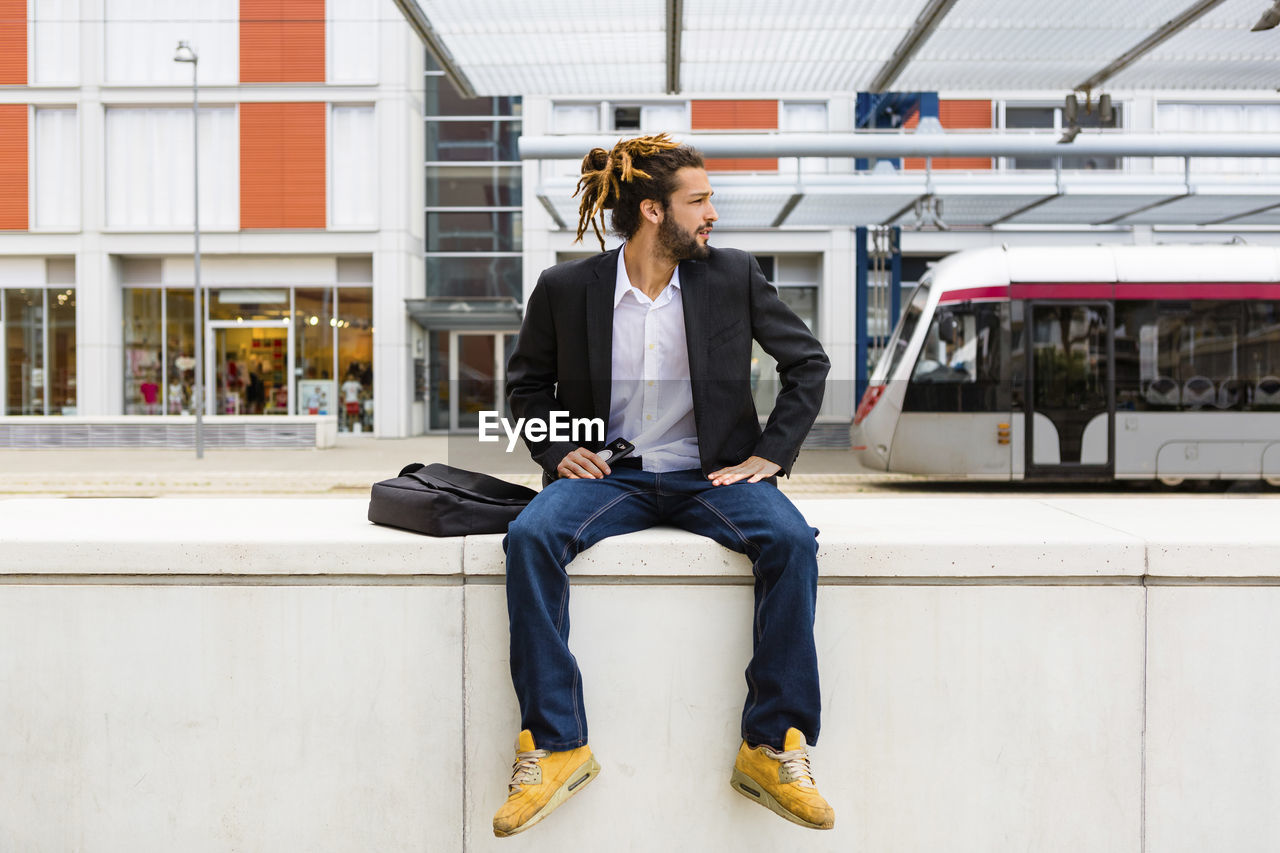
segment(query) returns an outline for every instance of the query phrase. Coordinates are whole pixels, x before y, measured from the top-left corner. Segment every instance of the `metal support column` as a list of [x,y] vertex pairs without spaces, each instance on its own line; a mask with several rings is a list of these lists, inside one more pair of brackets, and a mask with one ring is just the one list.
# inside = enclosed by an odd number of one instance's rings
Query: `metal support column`
[[890,309],[889,336],[896,327],[900,314],[900,299],[902,274],[901,255],[901,226],[892,226],[889,231],[890,243]]
[[862,226],[855,229],[855,327],[854,331],[855,345],[855,403],[860,402],[868,384],[868,348],[869,340],[868,317],[868,227]]

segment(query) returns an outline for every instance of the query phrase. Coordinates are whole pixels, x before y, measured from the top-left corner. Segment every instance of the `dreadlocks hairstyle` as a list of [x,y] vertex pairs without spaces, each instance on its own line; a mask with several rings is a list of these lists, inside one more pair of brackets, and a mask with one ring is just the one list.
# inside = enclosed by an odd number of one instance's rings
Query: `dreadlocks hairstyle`
[[676,187],[675,176],[679,169],[689,167],[704,168],[703,156],[693,147],[675,142],[665,133],[621,140],[609,151],[595,147],[583,159],[575,197],[581,192],[580,215],[575,242],[581,242],[589,223],[604,250],[604,210],[611,210],[613,230],[625,238],[633,237],[642,221],[638,205],[645,199],[656,199],[665,207]]

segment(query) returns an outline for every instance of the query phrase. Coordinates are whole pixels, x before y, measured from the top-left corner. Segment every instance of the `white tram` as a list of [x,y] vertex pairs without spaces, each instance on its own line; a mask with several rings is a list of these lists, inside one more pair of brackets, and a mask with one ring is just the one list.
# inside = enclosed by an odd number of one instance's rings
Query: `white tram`
[[981,249],[957,253],[935,265],[914,292],[874,370],[854,419],[852,443],[862,462],[872,469],[986,480],[1053,479],[1263,479],[1280,486],[1280,249],[1238,245]]

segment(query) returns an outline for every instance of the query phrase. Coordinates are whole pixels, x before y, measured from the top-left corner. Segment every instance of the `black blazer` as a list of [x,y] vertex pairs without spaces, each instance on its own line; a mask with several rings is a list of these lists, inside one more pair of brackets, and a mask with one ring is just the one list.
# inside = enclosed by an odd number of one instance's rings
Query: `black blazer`
[[[780,299],[751,255],[741,250],[712,248],[707,261],[681,261],[679,268],[695,421],[702,470],[706,474],[756,455],[776,463],[788,474],[820,407],[830,360],[806,326]],[[561,263],[544,271],[529,298],[518,341],[507,367],[507,397],[515,417],[548,419],[550,411],[568,411],[571,417],[610,419],[613,308],[619,248],[592,257]],[[751,343],[753,338],[778,362],[782,388],[762,433],[750,387]],[[527,442],[533,458],[554,479],[559,462],[578,445],[570,442]],[[586,448],[598,451],[604,442],[590,442]]]

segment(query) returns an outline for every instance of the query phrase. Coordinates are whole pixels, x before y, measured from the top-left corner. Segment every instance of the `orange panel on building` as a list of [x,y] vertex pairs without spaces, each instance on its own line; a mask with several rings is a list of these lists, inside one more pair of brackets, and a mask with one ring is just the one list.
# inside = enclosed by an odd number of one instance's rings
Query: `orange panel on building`
[[28,189],[28,106],[24,104],[0,104],[0,230],[25,230],[29,229],[28,210],[29,206]]
[[26,85],[28,57],[27,44],[27,0],[0,0],[0,85]]
[[240,79],[242,83],[325,82],[325,0],[240,0]]
[[[777,100],[696,100],[691,102],[691,128],[697,131],[737,130],[777,130],[779,105]],[[706,163],[708,171],[775,171],[779,168],[777,158],[755,158],[717,159],[707,158]]]
[[[944,129],[990,129],[992,125],[992,102],[988,100],[944,100],[939,102],[939,121]],[[937,170],[947,169],[960,170],[988,170],[992,168],[991,158],[945,158],[934,158],[932,166]],[[904,169],[925,169],[925,158],[904,158]],[[908,128],[915,128],[918,124],[919,116],[917,112],[903,125]]]
[[326,228],[326,103],[289,103],[245,103],[240,105],[240,223],[242,229],[265,228]]

